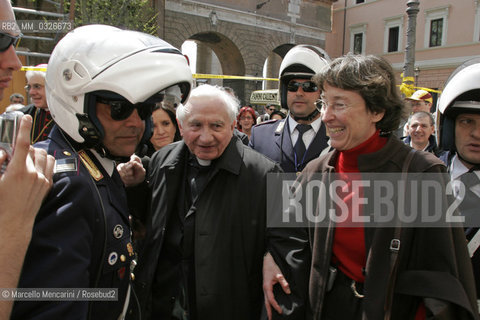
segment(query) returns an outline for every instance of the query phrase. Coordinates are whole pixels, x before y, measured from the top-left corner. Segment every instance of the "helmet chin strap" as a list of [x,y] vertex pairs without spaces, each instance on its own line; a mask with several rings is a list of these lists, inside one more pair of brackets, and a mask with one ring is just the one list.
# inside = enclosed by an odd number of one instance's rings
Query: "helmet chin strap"
[[462,160],[462,162],[466,163],[467,164],[472,165],[472,168],[468,171],[475,171],[480,170],[480,164],[478,163],[473,163],[467,160],[460,156],[460,155],[457,150],[457,154],[458,158]]
[[95,146],[94,149],[101,157],[109,159],[114,161],[118,163],[128,162],[130,159],[130,157],[120,156],[116,156],[110,153],[110,152],[104,145],[100,143]]
[[293,119],[298,122],[300,120],[307,121],[311,121],[315,119],[320,113],[320,112],[316,107],[313,112],[308,115],[303,117],[299,117],[295,115],[290,111],[290,112],[293,116]]

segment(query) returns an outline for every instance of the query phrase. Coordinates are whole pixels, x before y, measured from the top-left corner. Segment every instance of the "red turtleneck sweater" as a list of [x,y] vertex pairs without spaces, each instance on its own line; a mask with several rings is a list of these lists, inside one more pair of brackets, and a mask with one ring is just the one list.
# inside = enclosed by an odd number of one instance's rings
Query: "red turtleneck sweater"
[[[345,275],[358,282],[365,282],[365,277],[363,270],[366,264],[366,255],[364,227],[343,227],[338,223],[335,230],[332,260]],[[358,157],[361,155],[375,152],[381,149],[386,143],[388,139],[384,137],[380,137],[380,133],[378,129],[370,138],[358,146],[349,150],[340,151],[335,167],[336,172],[341,176],[346,173],[343,177],[347,185],[341,193],[337,191],[337,193],[347,205],[350,216],[353,204],[359,206],[359,215],[362,214],[361,206],[352,202],[352,185],[351,181],[360,178],[359,174],[358,161]],[[424,304],[420,303],[419,307],[416,313],[415,320],[421,320],[426,318],[426,312]],[[362,198],[362,193],[358,197]],[[347,222],[352,220],[347,219]]]
[[[332,260],[344,274],[358,282],[364,283],[365,278],[363,272],[366,262],[366,255],[364,227],[343,227],[340,222],[335,230]],[[380,136],[378,129],[371,137],[361,144],[349,150],[340,151],[335,167],[335,170],[339,175],[348,184],[341,190],[336,190],[337,193],[347,206],[349,217],[345,223],[351,220],[351,214],[353,206],[358,206],[359,215],[362,215],[361,204],[351,202],[354,195],[352,189],[352,181],[360,177],[359,172],[358,163],[358,159],[360,155],[376,152],[382,148],[387,142],[387,138]],[[356,196],[362,198],[362,193]],[[348,175],[342,175],[342,173],[348,173]]]

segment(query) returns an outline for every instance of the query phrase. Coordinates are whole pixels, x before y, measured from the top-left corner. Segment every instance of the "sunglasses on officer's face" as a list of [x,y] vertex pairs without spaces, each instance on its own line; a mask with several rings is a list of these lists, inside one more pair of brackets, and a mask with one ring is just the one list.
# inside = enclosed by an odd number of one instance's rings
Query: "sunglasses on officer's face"
[[99,97],[97,97],[97,102],[111,106],[110,114],[112,119],[118,121],[124,120],[130,117],[130,116],[136,108],[140,119],[145,120],[151,116],[154,108],[155,107],[155,103],[142,102],[142,103],[133,104],[128,101],[124,100],[111,100]]
[[16,47],[21,37],[20,35],[18,36],[14,36],[1,32],[0,33],[0,52],[3,52],[9,49],[9,48],[12,44],[15,48]]
[[290,81],[287,86],[287,90],[290,92],[297,92],[300,86],[301,87],[304,92],[314,92],[318,90],[318,87],[314,82],[310,81],[302,82]]

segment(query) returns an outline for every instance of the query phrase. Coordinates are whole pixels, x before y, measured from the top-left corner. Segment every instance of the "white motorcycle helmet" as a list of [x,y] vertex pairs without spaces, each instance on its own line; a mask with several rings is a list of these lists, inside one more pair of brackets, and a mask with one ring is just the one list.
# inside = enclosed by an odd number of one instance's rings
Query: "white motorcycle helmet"
[[297,45],[288,51],[281,63],[279,71],[280,85],[279,91],[280,95],[281,108],[288,109],[287,100],[287,85],[291,79],[310,79],[324,67],[329,64],[330,59],[327,53],[321,48],[311,45]]
[[[96,116],[97,97],[104,98],[128,100],[132,104],[147,102],[151,104],[161,102],[165,95],[165,90],[176,93],[178,101],[183,103],[188,97],[192,84],[192,75],[186,58],[180,51],[161,39],[150,35],[134,31],[122,30],[114,27],[102,25],[90,25],[80,27],[70,32],[56,45],[49,60],[46,77],[46,92],[49,109],[57,125],[72,139],[83,147],[101,149],[104,132],[103,128]],[[152,132],[152,122],[150,114],[146,119],[145,132],[140,145],[148,141]]]
[[446,150],[455,151],[455,119],[458,114],[463,113],[480,113],[480,58],[474,58],[466,62],[457,68],[450,76],[447,80],[445,87],[437,103],[437,108],[440,117],[437,122],[438,144],[441,149]]

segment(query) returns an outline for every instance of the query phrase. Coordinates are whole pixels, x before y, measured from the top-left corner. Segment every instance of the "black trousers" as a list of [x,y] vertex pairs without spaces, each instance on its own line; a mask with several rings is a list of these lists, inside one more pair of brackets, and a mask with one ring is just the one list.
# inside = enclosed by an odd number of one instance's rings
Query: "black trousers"
[[[326,295],[324,299],[321,320],[361,320],[363,311],[363,299],[356,297],[352,288],[352,284],[353,280],[349,278],[338,269],[336,278],[332,288]],[[359,283],[355,283],[355,286],[358,293],[363,294],[363,284]]]

